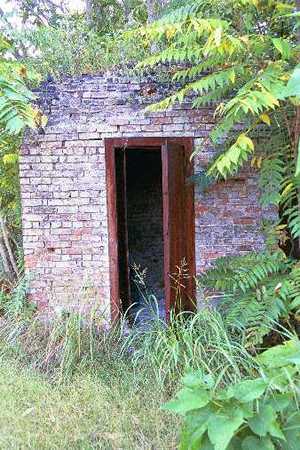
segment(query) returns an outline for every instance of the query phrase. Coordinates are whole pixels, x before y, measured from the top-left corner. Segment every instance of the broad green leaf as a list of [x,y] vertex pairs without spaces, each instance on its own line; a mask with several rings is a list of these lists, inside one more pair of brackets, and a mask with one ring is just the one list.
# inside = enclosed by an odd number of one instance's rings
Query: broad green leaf
[[15,135],[19,133],[25,128],[26,124],[22,118],[16,115],[12,119],[8,120],[5,128],[8,133],[11,134],[15,134]]
[[219,411],[209,418],[208,425],[208,435],[210,440],[215,447],[215,450],[225,450],[236,432],[244,421],[243,411],[241,409],[229,407]]
[[275,448],[272,442],[269,438],[266,438],[260,439],[254,436],[248,436],[243,440],[242,445],[242,450],[274,450]]
[[180,414],[185,414],[190,411],[201,408],[207,405],[210,400],[210,396],[209,392],[205,389],[198,389],[182,388],[178,393],[175,399],[170,401],[163,406],[164,409],[170,410],[176,412]]
[[270,368],[277,368],[285,366],[291,364],[300,364],[300,343],[297,339],[293,339],[284,343],[283,345],[278,345],[264,352],[256,357],[257,361],[262,364]]
[[268,384],[263,380],[259,378],[260,379],[242,381],[228,388],[228,392],[235,398],[240,401],[247,403],[262,396]]
[[261,405],[258,413],[253,417],[248,420],[249,426],[253,432],[261,437],[265,437],[268,433],[274,436],[274,437],[284,439],[284,436],[280,429],[278,424],[276,420],[276,413],[270,405],[265,405]]
[[198,450],[202,443],[203,437],[207,430],[208,420],[212,412],[209,405],[199,410],[188,412],[186,417],[184,426],[180,441],[180,449],[183,450],[187,449],[190,450]]
[[230,442],[226,450],[241,450],[241,439],[239,437],[235,436],[234,436]]
[[283,57],[284,59],[288,59],[290,57],[291,53],[291,46],[289,42],[285,39],[281,38],[273,38],[272,41],[275,47]]
[[300,434],[300,412],[296,412],[291,414],[291,416],[287,421],[284,428],[284,433],[286,441],[281,442],[282,448],[284,450],[299,450]]
[[266,436],[269,431],[270,426],[272,422],[276,419],[275,413],[269,405],[262,405],[258,414],[257,414],[252,418],[248,420],[248,424],[251,430],[257,435],[262,437]]
[[298,371],[298,370],[297,366],[293,365],[287,365],[289,366],[285,366],[278,368],[267,369],[267,373],[270,380],[270,386],[272,386],[272,388],[277,390],[281,392],[286,391],[287,387],[289,386],[290,382]]
[[210,441],[207,435],[206,435],[201,443],[201,446],[194,450],[215,450],[215,448],[213,444]]
[[291,96],[292,97],[300,97],[300,65],[297,65],[294,70],[287,84],[287,86],[285,92],[285,97]]
[[271,396],[266,402],[266,404],[271,406],[274,411],[281,411],[287,408],[289,405],[293,397],[292,393],[276,393]]
[[182,380],[183,385],[189,388],[197,388],[195,387],[203,386],[203,375],[202,371],[196,371],[198,372],[189,373],[184,376]]

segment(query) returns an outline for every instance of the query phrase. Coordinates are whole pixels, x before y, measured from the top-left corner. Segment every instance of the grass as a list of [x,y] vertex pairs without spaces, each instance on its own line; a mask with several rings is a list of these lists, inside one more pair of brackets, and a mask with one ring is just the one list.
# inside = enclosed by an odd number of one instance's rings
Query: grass
[[233,335],[225,326],[222,317],[214,309],[205,309],[193,314],[182,314],[171,318],[168,326],[158,319],[151,321],[151,327],[141,327],[125,333],[122,327],[106,331],[101,327],[102,319],[93,314],[88,321],[77,313],[46,324],[23,316],[5,319],[0,326],[0,409],[0,448],[9,449],[155,449],[164,450],[177,448],[180,422],[175,416],[162,410],[160,406],[174,395],[182,375],[191,370],[197,370],[205,374],[213,375],[217,384],[226,385],[252,375],[257,368],[252,357],[243,347],[243,337]]
[[44,376],[26,367],[22,367],[12,359],[2,357],[0,371],[0,448],[5,449],[151,449],[176,449],[177,418],[161,410],[160,406],[166,399],[165,393],[148,378],[139,376],[123,364],[114,369],[105,367],[98,371],[78,371],[69,382],[61,384],[51,382]]
[[171,316],[168,328],[159,321],[155,321],[152,328],[143,328],[132,334],[128,341],[135,350],[133,357],[134,365],[148,365],[153,371],[153,378],[161,385],[174,385],[182,375],[189,371],[199,371],[207,375],[211,375],[216,378],[218,383],[224,385],[237,382],[247,376],[251,377],[257,369],[257,364],[252,356],[243,346],[244,336],[240,333],[236,335],[225,326],[223,317],[214,308],[206,308],[196,313],[183,313],[176,316]]

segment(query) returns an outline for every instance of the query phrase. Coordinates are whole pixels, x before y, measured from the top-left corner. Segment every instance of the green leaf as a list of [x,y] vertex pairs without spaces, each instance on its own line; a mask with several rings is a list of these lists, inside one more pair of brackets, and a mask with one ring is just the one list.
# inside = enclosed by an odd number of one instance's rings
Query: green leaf
[[297,65],[294,70],[287,84],[287,86],[285,92],[285,97],[300,97],[300,65]]
[[209,418],[208,425],[208,435],[210,440],[215,447],[215,450],[225,450],[236,432],[244,421],[243,411],[237,407],[233,408],[231,404],[231,406],[225,409],[219,411]]
[[271,406],[274,411],[281,411],[287,408],[289,405],[293,397],[292,393],[274,393],[266,402],[266,404]]
[[8,153],[10,154],[5,154],[2,159],[3,159],[3,162],[5,165],[14,164],[18,161],[18,155],[15,153]]
[[230,442],[226,450],[241,450],[241,439],[239,437],[235,436],[234,436]]
[[275,448],[272,442],[269,438],[266,438],[260,439],[254,436],[248,436],[243,440],[242,445],[242,450],[274,450]]
[[297,309],[300,305],[300,296],[298,296],[294,298],[292,302],[291,302],[289,306],[290,310]]
[[290,57],[291,53],[291,46],[289,42],[285,39],[281,38],[273,38],[272,41],[275,47],[283,57],[284,59],[288,59]]
[[268,374],[270,379],[270,384],[274,390],[275,389],[281,391],[281,392],[286,390],[290,383],[290,381],[298,372],[298,368],[294,365],[290,365],[288,366],[284,366],[279,368],[268,370]]
[[190,411],[201,408],[205,406],[209,403],[210,399],[210,393],[205,389],[198,389],[182,388],[178,393],[175,399],[170,401],[163,406],[163,409],[165,409],[176,412],[180,414],[185,414]]
[[279,368],[291,364],[300,364],[300,343],[298,339],[294,339],[284,343],[283,345],[278,345],[264,352],[256,357],[256,359],[259,363],[264,365],[270,368]]
[[189,373],[184,376],[182,380],[183,385],[189,388],[196,388],[200,386],[203,386],[203,375],[202,371],[196,371],[198,372]]
[[252,152],[254,149],[254,145],[252,140],[247,136],[243,133],[242,133],[238,136],[237,143],[237,144],[243,148],[247,149],[248,147]]
[[263,380],[259,378],[254,380],[246,380],[229,387],[228,392],[230,394],[239,401],[247,403],[256,399],[260,397],[264,392],[268,384]]
[[283,450],[299,450],[300,434],[300,412],[296,412],[292,414],[291,415],[291,416],[287,421],[284,428],[284,433],[286,440],[281,443],[282,447]]
[[[196,448],[192,450],[199,450],[199,449],[204,450],[215,450],[215,448],[213,444],[210,441],[207,435],[206,435],[201,443],[201,447],[200,445],[197,449]],[[189,448],[188,450],[190,450]]]
[[181,434],[180,445],[181,450],[187,449],[192,450],[198,450],[201,444],[203,439],[203,435],[207,432],[208,420],[212,413],[211,409],[209,405],[200,410],[192,411],[187,414],[183,430]]
[[280,429],[278,424],[276,420],[276,413],[270,405],[265,405],[261,405],[258,413],[254,417],[249,419],[248,422],[249,426],[253,432],[261,437],[265,437],[269,433],[275,437],[279,438],[284,439],[284,436]]

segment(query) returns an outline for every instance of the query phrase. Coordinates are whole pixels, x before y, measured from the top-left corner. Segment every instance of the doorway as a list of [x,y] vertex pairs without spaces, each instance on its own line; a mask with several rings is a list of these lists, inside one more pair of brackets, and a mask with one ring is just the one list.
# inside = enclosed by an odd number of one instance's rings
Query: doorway
[[[159,316],[168,320],[171,308],[178,310],[194,308],[194,281],[195,267],[193,186],[187,181],[193,170],[190,161],[192,146],[192,139],[134,139],[105,139],[107,184],[109,241],[111,303],[112,319],[117,319],[129,308],[135,315],[138,310],[149,308],[149,302],[146,308],[144,302],[150,299]],[[185,264],[184,279],[175,278]]]

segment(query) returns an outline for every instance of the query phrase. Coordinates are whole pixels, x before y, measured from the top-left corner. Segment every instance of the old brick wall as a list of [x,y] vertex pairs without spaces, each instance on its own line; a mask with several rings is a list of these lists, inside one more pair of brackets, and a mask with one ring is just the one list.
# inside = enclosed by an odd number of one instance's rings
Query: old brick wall
[[[43,85],[39,92],[41,107],[49,118],[46,128],[29,134],[22,149],[20,165],[25,262],[26,270],[31,273],[31,294],[39,306],[55,310],[63,308],[89,308],[93,305],[100,305],[108,317],[110,293],[104,143],[105,137],[194,137],[196,146],[201,145],[213,125],[213,113],[211,109],[192,110],[189,104],[181,104],[165,112],[146,113],[144,108],[147,103],[155,101],[163,95],[168,87],[148,80],[141,81],[127,78],[104,76],[86,76],[65,80],[56,84],[50,83]],[[249,178],[242,175],[240,177],[215,186],[202,195],[196,187],[196,263],[198,272],[208,266],[213,259],[222,255],[262,249],[263,239],[258,224],[263,212],[258,204],[255,176]],[[213,153],[212,149],[206,148],[195,162],[195,171],[205,166]]]

